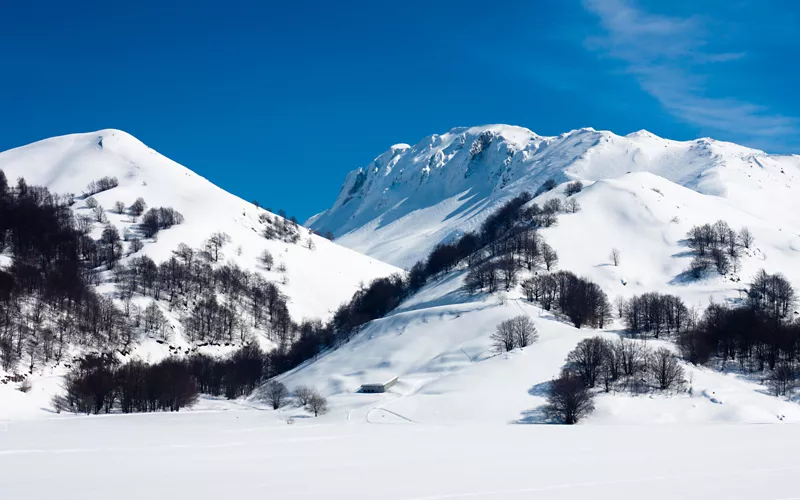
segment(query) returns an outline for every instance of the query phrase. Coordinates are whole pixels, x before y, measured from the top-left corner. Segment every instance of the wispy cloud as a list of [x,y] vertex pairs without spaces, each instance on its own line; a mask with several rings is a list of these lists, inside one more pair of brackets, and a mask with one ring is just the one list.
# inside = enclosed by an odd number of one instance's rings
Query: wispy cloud
[[746,54],[742,52],[715,52],[709,48],[709,34],[711,30],[706,19],[698,16],[686,17],[673,17],[646,12],[630,0],[584,0],[584,7],[597,16],[606,35],[586,40],[587,47],[623,62],[627,72],[634,76],[643,90],[655,97],[669,113],[708,132],[767,149],[782,149],[796,148],[799,144],[792,144],[800,130],[797,119],[771,112],[768,108],[740,98],[707,95],[706,80],[713,73],[715,66],[744,58]]

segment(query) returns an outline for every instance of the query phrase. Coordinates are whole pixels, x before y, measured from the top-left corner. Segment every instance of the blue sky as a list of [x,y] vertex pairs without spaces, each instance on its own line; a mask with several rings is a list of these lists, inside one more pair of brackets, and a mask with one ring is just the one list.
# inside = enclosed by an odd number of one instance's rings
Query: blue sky
[[0,151],[54,135],[108,128],[123,128],[157,150],[242,197],[305,218],[330,206],[348,170],[364,165],[394,143],[409,142],[459,126],[504,122],[524,126],[544,135],[588,126],[624,134],[644,128],[675,140],[709,136],[783,153],[800,153],[800,100],[799,95],[800,11],[794,1],[701,0],[691,1],[577,0],[350,2],[305,1],[275,2],[140,1],[135,3],[101,1],[61,2],[57,1],[5,2],[0,9]]

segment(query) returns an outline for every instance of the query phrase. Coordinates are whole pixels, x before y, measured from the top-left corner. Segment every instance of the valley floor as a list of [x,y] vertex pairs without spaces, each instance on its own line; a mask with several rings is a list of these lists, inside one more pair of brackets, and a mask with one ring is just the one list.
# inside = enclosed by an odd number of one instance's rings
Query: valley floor
[[413,500],[526,498],[549,499],[744,499],[787,500],[799,498],[796,480],[800,465],[796,444],[800,439],[800,426],[792,424],[760,425],[643,425],[623,426],[587,425],[574,426],[478,424],[432,425],[388,420],[382,424],[359,420],[346,421],[333,414],[321,419],[295,418],[293,425],[274,412],[229,403],[204,400],[197,410],[175,413],[98,416],[64,416],[0,423],[0,497],[7,500],[56,498],[105,499],[176,498],[207,499],[236,498]]

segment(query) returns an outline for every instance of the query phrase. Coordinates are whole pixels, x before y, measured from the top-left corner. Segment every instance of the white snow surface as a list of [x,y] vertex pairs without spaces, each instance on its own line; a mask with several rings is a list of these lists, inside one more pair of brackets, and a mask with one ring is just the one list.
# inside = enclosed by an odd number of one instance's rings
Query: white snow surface
[[[144,249],[135,255],[148,255],[157,263],[167,260],[181,242],[198,249],[213,232],[224,231],[232,240],[224,249],[224,261],[233,261],[245,269],[262,272],[268,279],[281,284],[282,276],[273,269],[270,273],[258,266],[256,258],[266,248],[274,255],[276,268],[280,262],[287,266],[288,283],[279,287],[289,298],[289,308],[293,318],[298,321],[304,318],[328,318],[341,303],[349,299],[361,283],[396,272],[396,268],[310,234],[308,230],[300,228],[301,240],[296,244],[264,239],[259,216],[264,210],[221,189],[197,174],[151,149],[129,134],[119,130],[104,130],[96,132],[55,137],[0,153],[0,169],[4,171],[10,183],[23,176],[28,184],[46,186],[54,193],[80,195],[90,182],[105,176],[118,178],[120,186],[93,196],[105,209],[110,222],[123,233],[132,223],[129,216],[111,213],[112,206],[117,200],[129,205],[142,196],[149,207],[173,207],[185,217],[184,223],[158,233],[156,241],[144,240]],[[77,213],[91,213],[82,200],[73,206]],[[311,251],[303,245],[310,235],[317,249]],[[102,226],[97,224],[98,237]]]
[[796,478],[800,465],[796,447],[800,431],[798,425],[760,426],[647,426],[407,425],[396,423],[337,422],[338,414],[311,420],[297,414],[291,426],[284,419],[300,412],[287,410],[276,413],[206,401],[203,410],[165,414],[64,417],[0,425],[0,497],[10,500],[67,499],[93,500],[262,498],[368,500],[537,499],[560,500],[604,499],[701,500],[720,498],[731,500],[787,500],[797,498]]
[[664,139],[645,131],[622,136],[586,128],[552,137],[540,136],[524,128],[506,125],[490,125],[470,128],[456,128],[444,134],[427,137],[412,147],[393,147],[365,166],[349,173],[333,206],[306,222],[311,228],[334,233],[341,244],[406,269],[425,256],[437,244],[479,227],[491,210],[522,191],[534,192],[546,179],[553,178],[560,183],[572,180],[587,182],[613,180],[633,172],[647,172],[706,196],[721,209],[731,205],[770,226],[794,233],[800,232],[799,188],[800,156],[777,156],[734,144],[706,138],[683,142]]

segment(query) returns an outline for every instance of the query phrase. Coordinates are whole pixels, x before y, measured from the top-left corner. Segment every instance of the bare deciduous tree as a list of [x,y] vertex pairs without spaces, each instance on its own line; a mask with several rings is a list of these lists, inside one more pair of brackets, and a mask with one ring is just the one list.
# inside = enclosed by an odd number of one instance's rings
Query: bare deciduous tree
[[684,383],[684,372],[676,356],[668,349],[661,347],[656,350],[649,356],[648,363],[648,367],[653,380],[660,390],[668,390]]
[[129,253],[133,254],[137,252],[143,248],[143,244],[141,240],[138,238],[133,238],[130,240],[129,247]]
[[751,232],[747,227],[743,227],[740,231],[738,237],[740,243],[745,249],[750,249],[754,242],[754,238]]
[[296,398],[298,406],[304,407],[308,405],[312,396],[314,393],[313,389],[306,386],[297,386],[294,391],[294,397]]
[[206,240],[205,245],[206,249],[211,256],[214,262],[218,262],[221,255],[221,248],[231,240],[229,235],[223,232],[215,232]]
[[577,199],[575,198],[570,198],[566,201],[565,206],[565,211],[573,214],[578,212],[581,208],[579,203]]
[[547,404],[544,409],[545,414],[550,418],[572,426],[594,410],[593,395],[585,385],[579,376],[566,372],[562,372],[561,376],[551,382],[547,397]]
[[611,261],[614,266],[618,266],[620,262],[621,255],[619,250],[617,248],[613,248],[610,253],[609,257]]
[[547,271],[551,271],[556,265],[558,261],[558,257],[556,252],[549,244],[545,243],[542,246],[542,258],[544,262]]
[[796,384],[797,374],[797,370],[793,362],[788,360],[782,360],[776,364],[775,368],[771,371],[766,380],[767,385],[775,396],[785,396],[790,393]]
[[306,408],[313,413],[315,417],[324,414],[328,411],[327,400],[316,391],[311,391],[313,392],[309,398]]
[[271,270],[274,264],[274,259],[272,255],[269,251],[265,249],[259,256],[258,260],[268,271]]
[[93,209],[93,214],[96,222],[103,223],[107,221],[104,208],[100,205],[96,205]]
[[601,337],[594,337],[580,341],[575,349],[568,355],[567,360],[571,368],[582,380],[587,387],[594,387],[600,374],[600,369],[602,365],[605,354],[606,344]]
[[142,197],[138,197],[135,201],[128,209],[131,215],[135,217],[138,217],[142,215],[147,207],[147,205]]
[[276,410],[283,406],[288,398],[289,393],[285,385],[276,381],[270,381],[264,388],[263,396],[267,402],[271,405],[274,410]]

